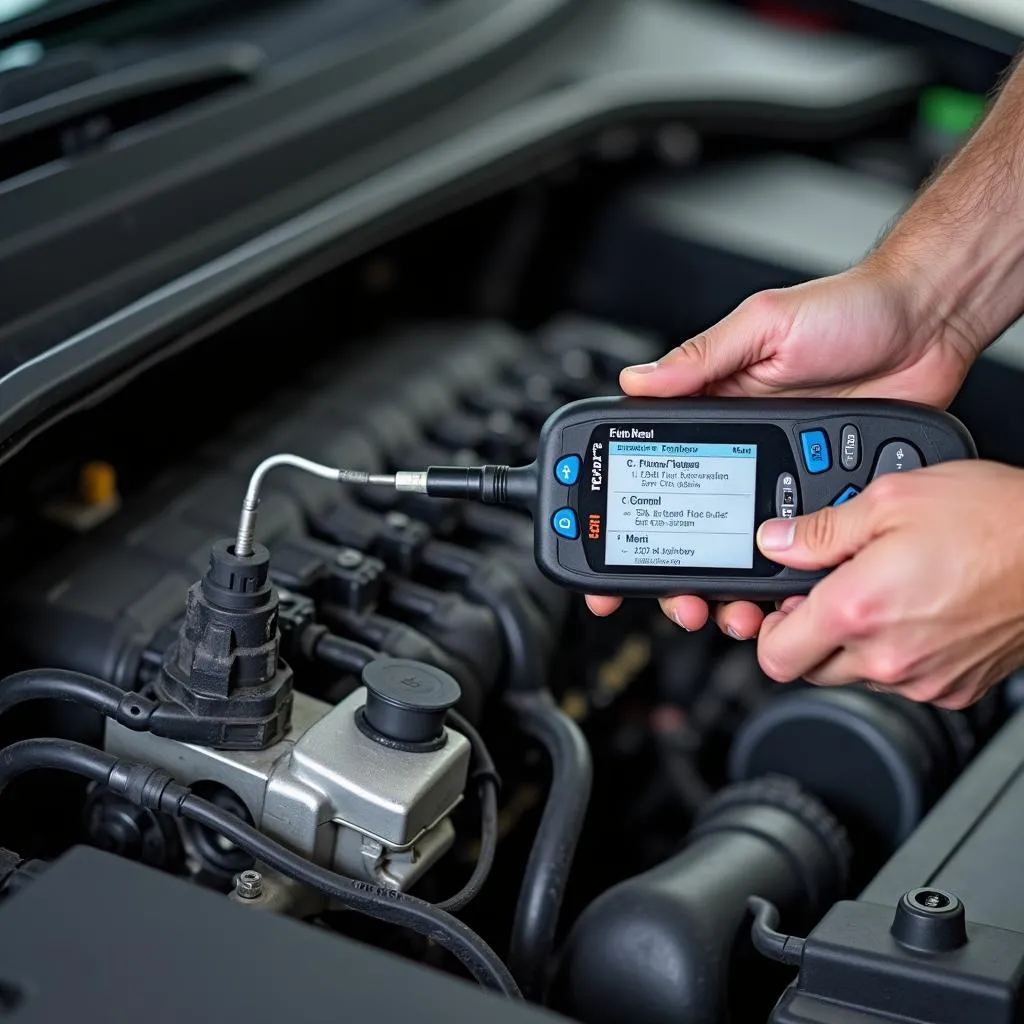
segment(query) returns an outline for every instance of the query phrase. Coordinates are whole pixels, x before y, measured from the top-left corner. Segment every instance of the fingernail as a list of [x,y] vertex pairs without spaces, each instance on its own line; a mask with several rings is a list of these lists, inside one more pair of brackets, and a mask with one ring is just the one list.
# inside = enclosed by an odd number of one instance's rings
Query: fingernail
[[767,521],[761,525],[757,535],[757,540],[759,548],[764,551],[778,551],[785,550],[791,547],[795,536],[796,524],[792,520],[777,519]]
[[727,635],[736,640],[741,641],[744,639],[739,633],[739,632],[729,625],[726,630]]
[[673,611],[671,614],[671,618],[674,623],[685,631],[688,632],[693,632],[681,619],[677,611]]
[[650,373],[658,368],[658,363],[654,362],[642,364],[624,367],[623,373],[624,372],[635,374],[645,374]]

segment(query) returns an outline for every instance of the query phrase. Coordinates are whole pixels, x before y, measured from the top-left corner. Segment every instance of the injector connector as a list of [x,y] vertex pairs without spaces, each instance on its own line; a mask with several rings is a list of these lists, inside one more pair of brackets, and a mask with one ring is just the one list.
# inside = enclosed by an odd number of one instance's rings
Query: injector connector
[[189,588],[185,616],[175,642],[166,650],[156,688],[161,699],[177,703],[209,727],[216,726],[214,739],[208,745],[221,749],[262,749],[282,739],[290,724],[293,692],[293,670],[280,659],[279,596],[270,581],[270,554],[266,547],[256,543],[247,557],[236,556],[232,539],[223,539],[211,546],[209,567],[202,579]]

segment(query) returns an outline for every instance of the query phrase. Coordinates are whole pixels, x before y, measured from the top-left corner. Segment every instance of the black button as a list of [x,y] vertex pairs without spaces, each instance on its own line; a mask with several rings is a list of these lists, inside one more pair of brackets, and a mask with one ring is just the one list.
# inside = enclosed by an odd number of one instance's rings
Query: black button
[[882,475],[907,471],[922,467],[923,462],[919,453],[914,446],[904,440],[894,440],[886,443],[880,451],[872,477],[874,479]]
[[461,698],[461,689],[454,678],[441,670],[418,662],[402,659],[381,658],[367,664],[362,673],[362,681],[368,691],[364,712],[366,720],[373,729],[388,739],[408,743],[425,743],[442,736],[446,713]]
[[861,462],[861,441],[858,428],[852,424],[848,424],[843,427],[841,432],[840,459],[843,468],[848,471],[854,471]]
[[793,518],[797,513],[799,502],[796,479],[792,473],[784,472],[778,478],[776,488],[776,515],[780,518]]

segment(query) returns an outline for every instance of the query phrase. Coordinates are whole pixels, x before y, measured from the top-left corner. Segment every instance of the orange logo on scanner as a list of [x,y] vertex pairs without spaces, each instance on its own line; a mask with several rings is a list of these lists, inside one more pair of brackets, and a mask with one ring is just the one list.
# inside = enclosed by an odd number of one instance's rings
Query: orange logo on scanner
[[599,540],[601,533],[601,518],[600,514],[590,514],[588,518],[588,539],[594,541]]

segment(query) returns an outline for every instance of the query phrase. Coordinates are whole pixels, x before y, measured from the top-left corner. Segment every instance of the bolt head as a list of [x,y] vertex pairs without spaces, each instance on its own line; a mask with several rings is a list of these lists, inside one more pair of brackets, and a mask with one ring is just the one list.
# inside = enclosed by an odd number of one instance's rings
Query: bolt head
[[936,889],[925,888],[912,891],[907,894],[907,900],[915,908],[923,912],[936,914],[957,909],[959,902],[955,896]]
[[357,550],[350,548],[343,548],[336,553],[335,562],[339,567],[349,569],[357,567],[363,560],[363,555]]
[[242,872],[237,876],[236,883],[236,894],[241,897],[247,899],[253,899],[257,898],[262,894],[263,886],[263,880],[260,872],[253,870],[247,870]]

